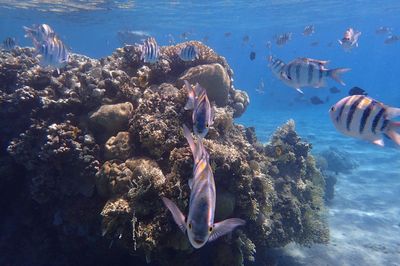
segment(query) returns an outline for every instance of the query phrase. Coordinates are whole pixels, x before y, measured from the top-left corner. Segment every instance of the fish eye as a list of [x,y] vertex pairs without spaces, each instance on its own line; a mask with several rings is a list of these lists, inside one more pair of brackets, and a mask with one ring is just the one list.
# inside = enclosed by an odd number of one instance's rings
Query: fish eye
[[213,229],[213,227],[211,225],[209,228],[209,232],[211,233]]
[[205,128],[209,128],[209,124],[207,122],[205,126],[207,127]]
[[333,112],[335,111],[335,107],[333,105],[330,110]]
[[191,231],[192,228],[192,224],[190,222],[188,226]]

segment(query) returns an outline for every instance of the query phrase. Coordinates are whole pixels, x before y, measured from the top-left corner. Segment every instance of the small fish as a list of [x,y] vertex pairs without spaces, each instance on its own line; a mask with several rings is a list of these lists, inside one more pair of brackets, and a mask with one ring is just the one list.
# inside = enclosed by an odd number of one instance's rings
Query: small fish
[[307,27],[306,25],[303,31],[303,35],[305,36],[309,36],[313,34],[314,32],[315,34],[315,29],[314,25],[308,25]]
[[208,37],[207,35],[203,37],[202,41],[205,43],[207,43],[209,40],[209,35]]
[[330,117],[336,129],[343,134],[353,137],[369,141],[380,146],[384,146],[383,136],[386,135],[398,145],[400,145],[400,134],[398,131],[400,127],[400,122],[394,121],[392,119],[400,115],[400,108],[396,108],[387,106],[382,103],[363,95],[354,95],[343,98],[330,108]]
[[214,224],[215,207],[216,203],[216,191],[214,177],[209,161],[209,156],[204,147],[201,138],[195,144],[189,129],[184,125],[184,134],[188,142],[194,158],[193,177],[189,181],[189,186],[191,190],[189,204],[189,209],[187,218],[185,223],[185,217],[175,203],[162,196],[163,203],[170,211],[175,222],[184,233],[187,232],[188,238],[191,244],[194,248],[199,249],[207,243],[215,240],[221,236],[233,231],[237,227],[245,224],[244,220],[237,218],[231,218]]
[[339,93],[342,91],[336,87],[332,87],[329,89],[330,93],[334,94]]
[[287,32],[277,36],[275,36],[275,41],[278,46],[282,46],[289,42],[291,40],[292,34],[291,32]]
[[264,94],[265,92],[265,85],[262,77],[260,81],[260,82],[257,88],[256,87],[256,92],[259,94]]
[[329,77],[335,80],[342,85],[346,84],[339,78],[339,74],[349,71],[349,68],[326,69],[325,66],[329,61],[325,61],[308,58],[298,58],[286,64],[281,60],[270,55],[269,59],[270,63],[270,67],[275,76],[281,80],[287,85],[296,89],[298,92],[303,93],[300,88],[305,87],[311,87],[318,88],[326,86],[326,78]]
[[358,47],[358,40],[361,34],[361,32],[357,31],[352,28],[349,28],[345,31],[344,36],[341,40],[338,40],[339,43],[343,48],[346,52],[348,52],[355,47]]
[[185,40],[189,39],[187,38],[192,34],[189,32],[182,32],[184,33],[180,34],[180,38]]
[[226,37],[230,37],[231,36],[231,32],[225,32],[224,35]]
[[118,31],[117,33],[117,37],[121,45],[133,45],[135,44],[144,42],[146,39],[150,37],[150,35],[148,32],[137,30],[125,30],[123,31]]
[[242,40],[244,44],[247,44],[248,43],[250,39],[249,35],[244,35],[246,36],[243,36]]
[[199,58],[199,52],[197,47],[193,45],[186,45],[185,47],[180,50],[179,57],[184,61],[193,61]]
[[311,46],[313,46],[314,47],[319,45],[319,42],[317,41],[313,41],[315,42],[311,42],[310,45]]
[[3,42],[3,46],[2,44],[3,49],[7,50],[8,51],[12,50],[16,45],[16,41],[15,38],[7,37],[9,38],[6,38]]
[[39,45],[50,38],[55,37],[55,32],[49,25],[45,24],[41,24],[39,25],[34,25],[30,28],[25,26],[23,27],[25,31],[25,37],[28,38],[32,39],[33,43]]
[[249,57],[251,61],[255,60],[256,56],[256,54],[253,50],[252,53],[251,51]]
[[369,94],[366,91],[358,87],[354,87],[350,89],[348,93],[350,96],[355,95],[362,95],[366,96]]
[[384,42],[386,44],[391,44],[396,42],[400,40],[400,37],[396,35],[391,35],[387,37]]
[[196,135],[200,138],[204,138],[208,132],[210,126],[212,126],[214,118],[214,114],[205,89],[203,88],[197,83],[194,89],[185,79],[185,87],[188,94],[188,100],[185,106],[185,110],[193,110],[192,114],[193,130]]
[[141,55],[141,60],[142,60],[146,63],[148,63],[153,64],[157,62],[160,54],[158,45],[156,41],[152,36],[144,41],[144,43],[141,47],[142,52]]
[[61,40],[55,36],[54,36],[50,38],[49,38],[41,43],[42,44],[38,45],[39,48],[38,52],[41,56],[41,59],[40,64],[43,66],[52,66],[58,68],[63,67],[68,63],[69,57],[69,52],[67,48]]
[[325,104],[324,103],[324,101],[322,100],[317,96],[314,96],[310,98],[310,102],[315,105]]
[[382,27],[377,28],[375,31],[376,34],[381,35],[386,34],[390,34],[392,32],[392,28],[384,26],[380,26]]

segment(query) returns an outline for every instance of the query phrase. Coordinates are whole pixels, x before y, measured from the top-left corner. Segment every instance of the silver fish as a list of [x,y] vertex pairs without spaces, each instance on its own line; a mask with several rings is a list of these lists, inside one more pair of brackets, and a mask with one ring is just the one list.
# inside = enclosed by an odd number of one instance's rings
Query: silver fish
[[310,36],[315,32],[315,28],[314,25],[308,25],[307,27],[306,25],[303,31],[303,35],[306,36]]
[[216,197],[215,183],[211,167],[209,163],[209,156],[202,143],[200,138],[195,145],[189,129],[184,125],[184,134],[188,142],[192,152],[194,160],[193,178],[189,180],[189,186],[191,190],[189,205],[189,210],[187,218],[185,223],[185,216],[179,209],[174,202],[162,196],[163,202],[171,213],[175,222],[184,233],[187,231],[188,238],[193,247],[197,249],[202,247],[208,242],[213,241],[222,236],[232,231],[237,227],[245,224],[244,220],[237,218],[231,218],[214,224],[214,220]]
[[143,45],[141,47],[142,52],[141,56],[141,60],[142,60],[146,63],[148,63],[153,64],[157,62],[159,57],[160,53],[158,45],[156,41],[153,37],[150,37],[145,40]]
[[55,36],[52,36],[54,37],[49,38],[41,43],[40,43],[38,52],[41,56],[41,59],[40,64],[43,66],[48,66],[57,67],[55,68],[63,67],[68,63],[69,57],[69,52],[67,48],[61,40]]
[[184,61],[193,61],[199,58],[199,52],[197,47],[193,45],[186,45],[185,47],[180,50],[179,57]]
[[15,38],[7,37],[9,38],[6,38],[3,42],[3,49],[7,50],[8,51],[12,50],[16,45],[16,41]]
[[200,138],[204,138],[208,132],[210,126],[212,126],[214,118],[214,114],[205,89],[203,88],[197,83],[194,89],[185,79],[185,88],[188,94],[188,100],[185,106],[185,110],[193,110],[192,114],[193,130],[196,135]]
[[384,41],[385,44],[391,44],[396,42],[400,40],[400,37],[396,35],[391,35],[387,37]]
[[369,141],[380,146],[384,146],[383,135],[387,136],[391,139],[398,145],[400,145],[400,134],[398,131],[400,127],[400,122],[391,120],[391,119],[400,115],[400,108],[396,108],[387,106],[382,103],[363,95],[354,95],[343,98],[330,108],[329,115],[336,129],[343,134],[353,137]]
[[361,34],[361,32],[357,31],[352,28],[348,28],[345,32],[343,38],[340,40],[338,40],[339,43],[343,48],[346,52],[348,52],[355,47],[358,47],[358,40]]
[[298,58],[286,64],[281,60],[270,55],[269,59],[270,63],[269,65],[271,69],[275,76],[281,80],[287,85],[294,88],[299,92],[303,94],[302,90],[299,88],[306,87],[311,87],[318,88],[326,86],[326,78],[329,77],[335,80],[342,85],[346,84],[339,78],[339,74],[349,71],[349,68],[326,69],[325,66],[329,61],[325,61],[308,58]]
[[291,32],[287,32],[277,36],[275,36],[275,41],[278,46],[282,46],[289,42],[291,40],[292,34]]

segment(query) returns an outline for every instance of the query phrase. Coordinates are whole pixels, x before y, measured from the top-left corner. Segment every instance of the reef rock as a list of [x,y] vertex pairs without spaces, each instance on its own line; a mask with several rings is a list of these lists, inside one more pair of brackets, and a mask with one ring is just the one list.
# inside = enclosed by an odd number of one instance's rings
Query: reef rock
[[128,159],[132,153],[132,143],[131,138],[129,134],[129,132],[118,132],[117,136],[113,136],[109,139],[107,141],[105,145],[104,157],[107,160],[115,159],[124,160]]
[[228,96],[231,85],[230,78],[224,67],[219,64],[209,64],[207,65],[201,65],[188,69],[179,79],[180,81],[187,80],[189,83],[194,84],[198,83],[207,90],[207,95],[211,101],[215,101],[218,106],[225,106],[228,102]]

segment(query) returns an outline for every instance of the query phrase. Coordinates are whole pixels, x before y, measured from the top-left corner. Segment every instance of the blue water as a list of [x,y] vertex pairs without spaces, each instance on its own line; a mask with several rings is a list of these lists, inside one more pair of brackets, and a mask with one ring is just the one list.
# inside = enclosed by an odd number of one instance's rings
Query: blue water
[[[400,265],[400,244],[393,242],[389,235],[400,235],[400,229],[396,225],[400,219],[400,199],[390,195],[398,195],[400,184],[400,151],[392,146],[382,149],[362,141],[345,137],[336,131],[329,119],[328,110],[331,105],[344,96],[352,86],[362,87],[372,97],[389,105],[400,107],[400,41],[392,44],[384,44],[385,35],[374,34],[377,27],[386,26],[393,28],[393,34],[400,34],[400,2],[395,0],[387,1],[336,1],[332,0],[318,1],[313,0],[305,1],[286,0],[280,1],[163,1],[154,0],[150,1],[60,1],[64,4],[48,5],[31,1],[0,1],[0,41],[10,36],[15,37],[20,46],[32,46],[30,40],[24,38],[22,26],[43,23],[51,25],[74,52],[96,58],[107,56],[122,44],[117,40],[117,32],[123,30],[138,30],[145,31],[154,36],[160,45],[168,45],[169,35],[173,35],[176,42],[186,41],[179,36],[183,33],[188,33],[188,40],[203,40],[218,53],[226,58],[234,73],[234,86],[249,93],[251,103],[245,114],[236,121],[255,128],[260,141],[266,142],[275,128],[291,118],[295,119],[298,132],[313,143],[315,153],[332,145],[348,151],[361,162],[360,171],[338,182],[338,190],[340,194],[333,204],[330,220],[334,234],[344,224],[360,223],[344,215],[334,215],[345,209],[344,204],[359,203],[353,210],[359,210],[369,206],[369,202],[380,201],[384,203],[370,206],[371,218],[376,214],[385,221],[374,226],[366,226],[372,222],[368,220],[358,228],[363,232],[370,234],[369,241],[380,238],[394,252],[375,254],[386,259],[370,262],[367,248],[365,253],[359,251],[368,244],[358,242],[354,243],[343,241],[355,236],[333,236],[334,241],[350,244],[341,250],[319,247],[314,255],[305,253],[312,258],[319,253],[322,257],[318,262],[325,265],[378,265],[383,262],[387,265]],[[305,99],[317,96],[324,100],[329,95],[329,102],[319,106],[297,101],[298,93],[285,85],[270,73],[266,59],[270,52],[266,46],[267,41],[273,41],[273,35],[293,31],[292,40],[283,47],[278,47],[273,43],[271,53],[287,62],[297,57],[307,57],[330,61],[329,68],[348,67],[352,70],[342,76],[347,86],[343,86],[330,79],[326,88],[317,89],[305,88]],[[362,32],[358,47],[346,54],[336,41],[341,38],[345,29],[350,26]],[[317,262],[286,250],[288,260],[293,264],[299,263],[312,264]],[[302,36],[303,27],[310,24],[315,25],[316,32],[311,36]],[[262,78],[265,84],[265,94],[258,94],[256,90]],[[339,88],[342,93],[330,94],[328,90],[332,86]],[[332,257],[343,254],[343,260],[336,264]],[[256,51],[256,59],[250,62],[249,55],[251,51]],[[247,44],[242,39],[246,34],[251,38]],[[379,224],[387,231],[378,233]],[[223,35],[227,32],[233,33],[229,38]],[[318,46],[311,46],[311,42],[318,42]],[[356,192],[358,196],[356,201],[352,198]],[[386,194],[379,193],[385,188]],[[356,255],[350,256],[350,251]]]

